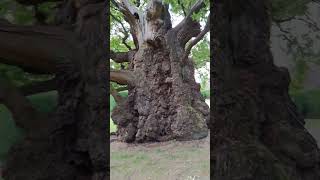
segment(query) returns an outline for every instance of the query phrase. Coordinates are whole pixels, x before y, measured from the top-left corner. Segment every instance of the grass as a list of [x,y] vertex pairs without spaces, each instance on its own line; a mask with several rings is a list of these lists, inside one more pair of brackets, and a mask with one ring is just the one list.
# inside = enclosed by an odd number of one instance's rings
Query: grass
[[156,179],[160,180],[165,179],[189,179],[187,178],[196,176],[205,180],[209,179],[210,165],[209,158],[210,160],[209,142],[205,145],[198,146],[196,142],[192,143],[174,142],[159,144],[154,147],[147,147],[143,145],[127,146],[112,144],[111,147],[111,157],[110,161],[111,175],[111,179],[133,179]]

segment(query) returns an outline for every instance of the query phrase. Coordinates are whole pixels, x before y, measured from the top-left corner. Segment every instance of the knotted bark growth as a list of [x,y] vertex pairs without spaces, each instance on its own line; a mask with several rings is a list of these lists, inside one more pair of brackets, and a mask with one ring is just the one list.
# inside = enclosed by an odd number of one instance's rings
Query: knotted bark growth
[[126,1],[117,4],[131,26],[138,40],[138,49],[130,63],[130,70],[132,74],[133,83],[128,85],[129,89],[129,94],[127,99],[117,105],[112,113],[112,118],[118,129],[117,134],[122,140],[127,142],[164,141],[172,139],[186,140],[199,139],[207,136],[208,132],[207,123],[209,119],[209,109],[200,94],[200,86],[195,82],[194,75],[194,68],[192,60],[185,56],[185,44],[193,37],[197,36],[201,31],[199,23],[192,20],[190,16],[194,11],[198,11],[204,5],[202,1],[198,2],[183,21],[176,27],[172,28],[168,6],[159,0],[151,0],[144,11],[140,11]]
[[214,58],[213,65],[213,82],[214,86],[213,121],[211,125],[213,140],[211,145],[214,150],[211,154],[214,163],[212,165],[215,180],[234,180],[238,179],[249,180],[301,180],[305,179],[316,180],[320,178],[319,169],[320,153],[315,140],[304,127],[304,119],[297,113],[297,109],[287,93],[290,79],[287,69],[276,67],[273,63],[273,58],[269,47],[270,29],[269,9],[270,5],[268,0],[257,1],[253,0],[246,1],[216,0],[214,4],[213,29],[214,47],[212,54]]

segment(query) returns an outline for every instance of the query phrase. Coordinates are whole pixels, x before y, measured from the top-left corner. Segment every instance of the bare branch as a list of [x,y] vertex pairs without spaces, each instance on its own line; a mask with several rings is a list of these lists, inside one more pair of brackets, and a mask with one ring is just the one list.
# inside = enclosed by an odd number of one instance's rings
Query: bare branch
[[272,17],[272,21],[276,23],[282,23],[290,21],[295,19],[297,17],[293,16],[291,17],[290,17],[282,19],[278,19],[274,17]]
[[24,96],[22,94],[19,90],[6,79],[2,77],[0,77],[0,101],[10,110],[14,120],[17,126],[27,131],[27,133],[37,133],[44,132],[49,128],[48,126],[48,122],[49,124],[47,117],[43,114],[39,112],[34,108],[29,100]]
[[207,22],[204,28],[198,35],[195,39],[190,42],[190,44],[186,47],[185,54],[185,58],[183,59],[186,59],[190,53],[193,46],[197,44],[200,40],[202,40],[206,33],[209,32],[210,28],[210,14],[209,14]]
[[56,90],[57,88],[56,80],[55,79],[51,79],[51,80],[39,82],[37,82],[27,85],[20,87],[19,88],[23,95],[26,96],[35,94],[45,92]]
[[129,32],[128,31],[125,27],[123,23],[122,24],[121,20],[116,17],[111,13],[112,14],[110,14],[112,18],[120,24],[123,30],[122,32],[124,35],[124,37],[122,39],[122,43],[130,50],[132,50],[132,48],[126,43],[126,39],[127,40],[129,36]]
[[133,85],[134,83],[134,76],[132,71],[124,70],[110,70],[110,81],[115,82],[122,85],[130,84]]
[[0,25],[0,62],[6,64],[19,66],[19,67],[37,72],[44,73],[52,73],[56,71],[56,64],[57,60],[62,60],[61,57],[71,57],[73,50],[74,52],[71,38],[75,36],[71,33],[73,32],[66,31],[57,27],[35,26],[20,26],[9,24],[1,20]]
[[110,93],[113,97],[117,104],[121,103],[122,101],[123,103],[124,98],[121,96],[120,95],[117,90],[115,90],[111,85],[110,88]]
[[48,2],[60,2],[64,0],[14,0],[21,4],[26,5],[34,5],[43,3]]
[[124,52],[115,52],[111,51],[110,54],[110,58],[116,62],[118,63],[129,62],[132,60],[136,52],[136,50],[130,50],[132,51]]
[[197,13],[198,12],[203,8],[205,7],[205,5],[204,0],[198,0],[191,8],[188,14],[175,28],[176,30],[177,28],[177,31],[183,27],[184,25],[185,24],[189,22],[187,21],[192,21],[192,17],[193,13]]
[[181,6],[184,16],[186,16],[187,15],[185,9],[184,5],[183,4],[182,2],[181,4],[181,0],[178,0],[178,4]]
[[135,26],[136,24],[136,20],[134,14],[137,13],[138,13],[138,9],[134,6],[129,3],[128,0],[120,0],[120,2],[119,2],[115,0],[112,2],[115,3],[117,8],[118,8],[120,12],[122,12],[125,17],[125,19],[131,26]]

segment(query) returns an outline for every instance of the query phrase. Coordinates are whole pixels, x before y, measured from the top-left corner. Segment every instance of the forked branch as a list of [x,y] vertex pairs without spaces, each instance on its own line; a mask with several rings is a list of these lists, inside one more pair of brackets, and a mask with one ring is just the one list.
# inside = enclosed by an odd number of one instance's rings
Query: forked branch
[[206,25],[205,26],[203,30],[198,34],[196,38],[191,41],[186,48],[185,53],[185,58],[187,58],[191,51],[192,47],[196,45],[200,40],[202,40],[207,33],[208,31],[209,33],[210,27],[210,14],[209,14]]

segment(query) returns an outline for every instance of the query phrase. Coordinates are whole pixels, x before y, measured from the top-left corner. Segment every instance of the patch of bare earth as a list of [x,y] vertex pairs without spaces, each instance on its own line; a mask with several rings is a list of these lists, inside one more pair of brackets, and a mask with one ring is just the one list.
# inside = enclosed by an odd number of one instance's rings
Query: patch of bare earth
[[135,144],[129,144],[117,141],[115,136],[111,136],[111,157],[110,168],[111,180],[210,180],[210,141],[209,136],[206,138],[201,140],[187,141],[173,141],[153,143]]

